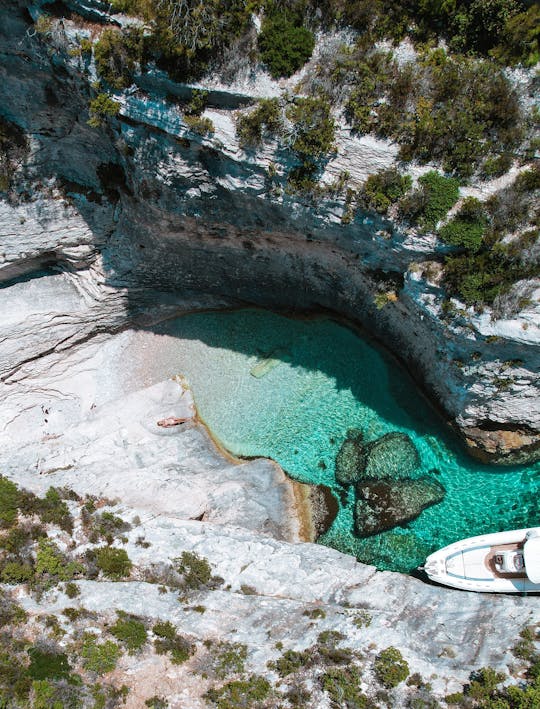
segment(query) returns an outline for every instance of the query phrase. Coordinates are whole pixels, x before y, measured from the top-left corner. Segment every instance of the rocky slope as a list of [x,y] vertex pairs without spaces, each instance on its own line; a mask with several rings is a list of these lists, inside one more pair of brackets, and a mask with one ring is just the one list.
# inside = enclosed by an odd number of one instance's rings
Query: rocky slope
[[[132,331],[185,311],[250,303],[296,311],[328,309],[361,324],[387,344],[414,372],[472,445],[503,460],[531,458],[538,443],[539,412],[535,373],[538,365],[538,312],[534,303],[508,321],[466,311],[451,323],[441,317],[442,290],[410,264],[430,261],[440,248],[433,237],[415,237],[367,214],[342,224],[343,198],[329,199],[314,207],[268,189],[268,164],[276,163],[279,177],[287,160],[274,145],[252,157],[237,146],[232,115],[255,96],[277,94],[283,88],[267,78],[249,85],[224,87],[217,78],[211,81],[215,136],[203,139],[191,132],[163,94],[184,89],[155,73],[140,79],[146,93],[123,97],[120,115],[101,129],[88,127],[88,77],[81,59],[68,53],[76,34],[99,32],[101,25],[66,18],[47,39],[35,34],[31,17],[39,14],[39,6],[15,1],[5,3],[0,28],[0,115],[23,129],[29,138],[29,152],[9,198],[0,200],[0,276],[3,319],[0,323],[0,471],[40,495],[52,484],[110,500],[110,509],[135,523],[122,545],[135,564],[127,581],[114,584],[102,577],[77,582],[81,595],[69,599],[59,587],[37,599],[19,586],[16,592],[36,636],[46,633],[43,617],[55,617],[65,633],[59,645],[67,649],[82,628],[105,636],[117,610],[171,623],[197,646],[194,656],[181,667],[147,647],[141,655],[123,655],[113,679],[131,687],[126,706],[139,708],[151,694],[165,695],[171,707],[205,707],[202,694],[213,683],[206,673],[208,642],[239,642],[247,646],[246,667],[233,680],[255,671],[278,685],[278,674],[266,665],[283,651],[314,648],[322,631],[340,631],[363,671],[362,689],[373,697],[380,691],[372,663],[379,650],[394,644],[438,697],[460,688],[472,668],[487,664],[520,673],[510,652],[521,626],[539,621],[531,598],[486,598],[433,587],[409,577],[377,571],[331,549],[297,542],[309,536],[300,492],[271,461],[236,462],[223,457],[194,419],[190,396],[177,381],[156,380],[125,365],[138,342]],[[218,589],[195,589],[180,603],[172,586],[163,594],[147,573],[153,564],[168,564],[187,550],[203,555],[223,581]],[[359,181],[394,159],[392,146],[370,139],[355,140],[342,130],[338,155],[328,168],[328,182],[346,168]],[[284,690],[304,681],[311,696],[305,706],[331,706],[317,670],[285,680]],[[398,274],[404,279],[397,300],[378,310],[373,302],[381,282]],[[408,706],[418,689],[404,684],[378,700],[392,707]],[[104,21],[105,4],[89,0],[69,3],[88,19]],[[80,531],[80,509],[71,505],[76,520],[75,549],[83,554],[89,544]],[[519,361],[505,390],[494,384],[509,361]],[[67,623],[65,607],[80,609],[80,621]],[[157,424],[170,417],[189,420],[168,429]],[[53,531],[64,550],[73,542]],[[280,693],[269,706],[288,706]]]

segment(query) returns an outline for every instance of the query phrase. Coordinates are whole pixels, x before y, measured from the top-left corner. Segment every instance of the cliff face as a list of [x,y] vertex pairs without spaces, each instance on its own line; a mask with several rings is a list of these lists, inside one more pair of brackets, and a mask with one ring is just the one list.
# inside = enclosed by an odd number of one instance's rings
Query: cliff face
[[[118,328],[135,319],[157,320],[175,311],[188,298],[229,304],[248,303],[296,311],[328,309],[366,327],[407,365],[450,419],[456,423],[473,453],[505,463],[533,459],[540,443],[540,400],[537,389],[539,322],[537,302],[510,320],[497,319],[488,311],[481,315],[465,310],[450,318],[441,311],[443,292],[425,265],[440,258],[441,248],[434,237],[401,232],[394,224],[370,215],[358,215],[349,223],[343,219],[344,197],[328,196],[316,205],[282,191],[289,156],[273,144],[253,156],[241,151],[234,133],[234,113],[262,89],[259,85],[225,87],[214,78],[206,115],[214,121],[215,133],[207,139],[190,132],[174,105],[163,100],[165,93],[186,91],[155,71],[139,78],[145,92],[122,96],[120,115],[99,130],[88,126],[88,80],[82,60],[69,55],[69,42],[79,30],[67,19],[48,43],[36,36],[23,3],[11,3],[3,14],[0,61],[0,113],[30,136],[30,154],[25,167],[26,185],[11,202],[2,201],[2,252],[0,256],[0,278],[5,281],[51,268],[83,293],[89,316],[64,315],[37,338],[28,334],[29,358],[93,332]],[[395,147],[372,139],[353,140],[344,129],[339,133],[338,156],[329,164],[324,179],[328,184],[345,169],[357,180],[393,162]],[[399,296],[378,309],[373,298],[391,287]],[[101,4],[88,2],[77,10],[100,17]],[[8,361],[2,376],[11,374]]]

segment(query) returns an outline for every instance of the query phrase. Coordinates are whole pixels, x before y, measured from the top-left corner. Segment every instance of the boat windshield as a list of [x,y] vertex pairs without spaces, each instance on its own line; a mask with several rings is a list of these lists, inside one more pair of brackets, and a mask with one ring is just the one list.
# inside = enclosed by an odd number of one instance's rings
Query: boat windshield
[[523,552],[524,554],[525,568],[528,578],[534,583],[540,583],[540,536],[535,536],[525,541]]

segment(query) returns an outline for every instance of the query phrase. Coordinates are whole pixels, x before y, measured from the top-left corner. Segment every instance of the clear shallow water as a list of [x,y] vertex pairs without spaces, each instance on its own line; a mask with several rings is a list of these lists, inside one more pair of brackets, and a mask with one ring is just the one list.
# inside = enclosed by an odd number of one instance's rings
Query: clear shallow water
[[445,501],[428,509],[410,524],[362,540],[353,534],[352,499],[344,500],[333,526],[319,541],[384,569],[408,571],[422,563],[428,553],[455,540],[477,534],[540,524],[540,464],[514,469],[477,464],[462,451],[454,435],[442,423],[401,368],[386,355],[348,329],[328,319],[301,321],[258,310],[191,314],[163,325],[162,332],[187,340],[174,364],[191,385],[201,417],[225,448],[239,456],[263,456],[275,459],[293,479],[308,483],[322,483],[339,490],[334,478],[335,457],[349,428],[360,428],[368,441],[391,431],[402,431],[410,435],[421,457],[421,467],[414,477],[433,473],[446,489]]

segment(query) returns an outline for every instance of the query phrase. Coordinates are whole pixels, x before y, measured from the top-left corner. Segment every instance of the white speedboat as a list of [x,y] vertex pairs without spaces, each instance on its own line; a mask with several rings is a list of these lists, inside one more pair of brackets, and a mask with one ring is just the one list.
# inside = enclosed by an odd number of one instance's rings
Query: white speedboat
[[489,534],[468,538],[449,545],[428,556],[423,569],[431,580],[445,585],[464,590],[486,592],[501,592],[512,593],[540,591],[540,527]]

